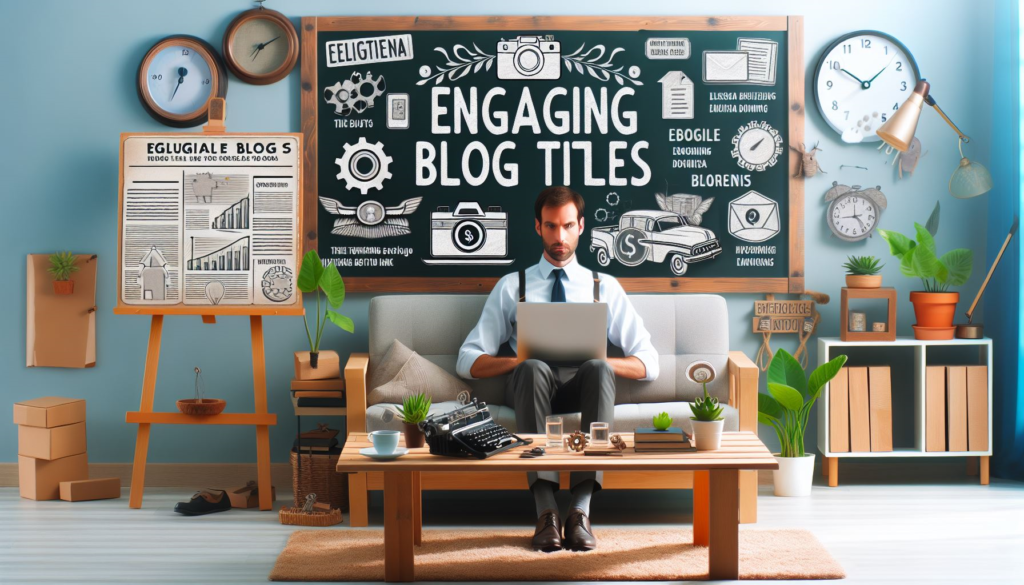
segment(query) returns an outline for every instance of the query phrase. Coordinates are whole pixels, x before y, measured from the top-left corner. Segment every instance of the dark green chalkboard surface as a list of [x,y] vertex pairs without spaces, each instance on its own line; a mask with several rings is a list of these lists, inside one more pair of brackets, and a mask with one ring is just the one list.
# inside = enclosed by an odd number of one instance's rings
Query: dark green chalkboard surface
[[534,226],[533,200],[548,185],[567,185],[584,195],[586,210],[577,254],[582,265],[617,276],[628,290],[789,292],[802,290],[802,185],[792,174],[790,145],[802,143],[802,84],[791,81],[792,53],[802,51],[797,17],[639,19],[635,18],[466,18],[433,19],[389,18],[303,18],[303,122],[306,138],[306,225],[317,229],[306,236],[324,259],[337,263],[351,290],[487,290],[498,277],[538,262],[542,250]]

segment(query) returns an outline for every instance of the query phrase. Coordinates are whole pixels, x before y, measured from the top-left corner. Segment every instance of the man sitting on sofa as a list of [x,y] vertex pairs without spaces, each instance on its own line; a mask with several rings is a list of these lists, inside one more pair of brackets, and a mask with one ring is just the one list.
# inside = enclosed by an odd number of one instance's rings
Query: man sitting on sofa
[[[658,377],[658,355],[642,322],[621,286],[612,276],[594,273],[578,264],[575,252],[584,228],[584,201],[580,195],[568,187],[556,186],[542,190],[535,203],[535,231],[542,237],[543,253],[539,263],[525,270],[525,302],[594,302],[594,276],[599,276],[599,300],[608,306],[608,339],[629,357],[588,360],[578,368],[552,367],[542,361],[529,359],[517,364],[517,357],[496,357],[499,349],[507,340],[514,351],[517,343],[516,320],[517,302],[521,295],[519,273],[512,273],[500,279],[488,297],[479,321],[460,348],[457,364],[457,373],[467,379],[494,377],[511,373],[507,382],[513,397],[518,433],[537,433],[544,429],[546,415],[581,412],[581,430],[587,432],[592,421],[613,423],[615,399],[615,376],[648,381]],[[534,549],[549,552],[565,548],[578,551],[595,549],[596,543],[589,521],[591,495],[601,489],[602,472],[573,472],[570,476],[571,505],[565,521],[564,538],[554,495],[559,486],[558,472],[529,472],[528,479],[535,501],[538,518],[532,542]]]

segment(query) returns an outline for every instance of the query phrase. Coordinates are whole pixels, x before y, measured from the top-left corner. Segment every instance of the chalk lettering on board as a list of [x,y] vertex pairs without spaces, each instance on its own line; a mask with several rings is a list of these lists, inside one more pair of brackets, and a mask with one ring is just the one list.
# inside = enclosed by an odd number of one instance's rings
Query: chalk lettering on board
[[645,44],[645,54],[648,59],[658,60],[661,59],[689,59],[691,52],[690,40],[687,38],[647,38]]
[[335,114],[341,116],[349,116],[354,112],[361,115],[365,110],[374,107],[374,100],[386,91],[386,82],[383,75],[375,78],[371,72],[367,72],[365,78],[360,72],[353,72],[349,78],[324,89],[323,94],[325,101],[335,106]]
[[413,43],[411,34],[403,34],[378,37],[339,40],[325,42],[326,67],[338,67],[407,60],[413,59]]
[[321,195],[319,199],[325,211],[331,214],[340,216],[334,223],[331,233],[344,236],[369,239],[406,235],[411,233],[407,216],[415,212],[422,201],[422,197],[410,198],[393,207],[386,207],[376,201],[368,200],[355,207],[345,206],[341,202]]
[[423,258],[424,263],[430,265],[511,265],[515,258],[507,258],[509,249],[508,240],[509,215],[499,206],[488,206],[485,212],[478,202],[469,202],[463,201],[458,204],[453,212],[448,205],[438,206],[430,218],[430,259]]

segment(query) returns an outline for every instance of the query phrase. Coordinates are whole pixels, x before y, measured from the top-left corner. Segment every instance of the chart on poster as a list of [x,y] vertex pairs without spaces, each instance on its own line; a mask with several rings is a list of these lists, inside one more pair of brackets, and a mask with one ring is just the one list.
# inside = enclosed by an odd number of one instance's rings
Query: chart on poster
[[298,269],[300,184],[299,165],[299,140],[293,135],[234,135],[212,136],[194,135],[123,135],[122,140],[122,171],[119,300],[126,305],[289,305],[297,302],[296,278]]
[[[464,283],[482,282],[537,263],[542,249],[535,228],[533,201],[546,186],[567,185],[585,197],[585,212],[577,252],[582,264],[652,290],[709,290],[728,280],[732,290],[789,290],[802,287],[802,228],[793,233],[790,224],[794,202],[789,166],[792,127],[790,71],[787,21],[784,17],[746,29],[708,24],[706,19],[683,20],[679,29],[646,30],[621,18],[602,30],[600,19],[581,19],[573,31],[574,18],[517,29],[519,20],[477,28],[483,19],[453,18],[445,31],[411,22],[405,31],[373,19],[303,19],[303,46],[315,62],[302,64],[315,99],[303,99],[305,136],[315,170],[309,175],[306,219],[316,217],[316,246],[322,258],[335,263],[357,290],[362,278],[409,279],[398,289],[415,290],[418,278],[426,291],[445,278]],[[670,289],[653,284],[656,279],[677,281]]]

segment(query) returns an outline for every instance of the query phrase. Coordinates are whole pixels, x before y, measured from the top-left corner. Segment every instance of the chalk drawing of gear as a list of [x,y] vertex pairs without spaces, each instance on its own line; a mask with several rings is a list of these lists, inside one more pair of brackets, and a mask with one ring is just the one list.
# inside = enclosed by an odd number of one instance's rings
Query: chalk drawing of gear
[[373,108],[375,99],[383,94],[386,89],[386,83],[383,76],[374,77],[371,72],[367,72],[365,76],[354,71],[350,78],[326,88],[324,92],[324,97],[327,102],[335,105],[335,114],[347,116],[354,112],[361,115],[367,108]]
[[381,190],[384,181],[392,177],[389,167],[393,159],[385,154],[381,141],[374,144],[368,143],[364,137],[360,137],[356,144],[344,144],[344,155],[334,161],[340,168],[337,179],[345,181],[346,189],[350,190],[357,187],[364,196],[371,189]]

